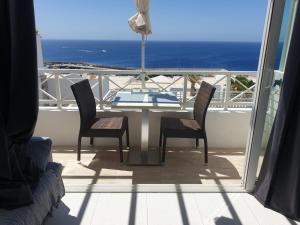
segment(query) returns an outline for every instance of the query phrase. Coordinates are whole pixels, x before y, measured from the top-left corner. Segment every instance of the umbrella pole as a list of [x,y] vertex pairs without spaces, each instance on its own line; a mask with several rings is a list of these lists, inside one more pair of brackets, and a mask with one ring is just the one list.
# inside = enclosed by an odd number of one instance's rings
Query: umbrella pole
[[145,35],[142,35],[141,50],[141,66],[143,73],[145,69]]
[[141,64],[142,80],[142,87],[144,90],[145,86],[145,73],[144,75],[145,67],[145,36],[143,33],[142,37],[141,46]]

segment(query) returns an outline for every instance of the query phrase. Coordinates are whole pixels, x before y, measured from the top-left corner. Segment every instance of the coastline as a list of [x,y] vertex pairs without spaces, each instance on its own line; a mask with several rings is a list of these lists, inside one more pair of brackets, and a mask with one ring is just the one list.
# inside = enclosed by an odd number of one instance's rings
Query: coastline
[[96,64],[81,62],[70,62],[56,61],[53,61],[49,62],[45,62],[44,64],[45,68],[52,69],[101,69],[105,70],[105,69],[124,70],[133,70],[136,68],[126,67],[114,66],[106,65]]

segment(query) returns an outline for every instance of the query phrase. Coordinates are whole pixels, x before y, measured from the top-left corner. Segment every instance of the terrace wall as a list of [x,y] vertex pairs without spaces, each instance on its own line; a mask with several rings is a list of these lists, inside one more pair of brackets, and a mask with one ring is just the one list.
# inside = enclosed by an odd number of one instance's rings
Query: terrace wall
[[[224,111],[219,109],[209,109],[207,116],[206,124],[208,136],[209,147],[220,148],[245,148],[250,126],[250,121],[251,109],[237,109]],[[49,109],[40,109],[37,123],[35,131],[35,135],[40,136],[48,136],[52,138],[54,145],[59,146],[77,145],[77,139],[80,120],[78,110],[74,109],[66,110],[52,109],[54,110]],[[149,145],[154,147],[158,145],[160,118],[161,116],[184,117],[188,118],[192,116],[192,111],[165,112],[154,110],[149,113],[150,121],[150,130]],[[138,146],[140,143],[140,136],[141,112],[137,110],[125,111],[112,111],[101,112],[101,115],[106,116],[112,116],[125,115],[129,117],[130,135],[130,141],[132,146]],[[171,139],[167,143],[168,146],[181,146],[190,147],[195,146],[195,141],[188,139]],[[97,138],[95,141],[95,145],[99,145],[108,146],[117,145],[117,139],[109,138]],[[83,138],[83,145],[88,145],[88,138]],[[200,140],[200,147],[203,143]]]

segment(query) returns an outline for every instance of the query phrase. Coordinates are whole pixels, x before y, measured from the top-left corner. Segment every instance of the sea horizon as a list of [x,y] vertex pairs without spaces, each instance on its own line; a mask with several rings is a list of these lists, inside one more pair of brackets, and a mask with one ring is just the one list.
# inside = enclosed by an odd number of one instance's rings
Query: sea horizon
[[[211,42],[230,43],[261,43],[261,41],[250,41],[230,40],[232,41],[224,40],[216,40],[212,41],[208,40],[167,40],[161,39],[163,40],[155,39],[146,39],[146,42]],[[107,42],[111,41],[118,42],[127,42],[125,41],[132,42],[141,42],[141,40],[139,39],[123,39],[125,40],[119,39],[81,39],[63,38],[42,38],[42,40],[49,41],[102,41]]]
[[[178,41],[172,40],[146,40],[145,60],[146,68],[215,68],[240,71],[256,71],[258,65],[261,42],[248,42],[240,41],[236,42],[230,41],[190,41],[182,40]],[[141,62],[141,40],[91,40],[69,39],[42,39],[43,56],[45,62],[62,62],[83,63],[114,67],[135,68],[140,68]],[[280,43],[278,52],[281,52],[282,46]],[[276,60],[276,65],[279,65],[279,56]]]

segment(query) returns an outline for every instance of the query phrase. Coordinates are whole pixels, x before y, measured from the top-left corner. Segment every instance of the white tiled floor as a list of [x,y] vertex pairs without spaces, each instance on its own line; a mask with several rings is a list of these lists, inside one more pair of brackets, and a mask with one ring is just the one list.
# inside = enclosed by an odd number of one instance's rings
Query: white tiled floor
[[45,222],[45,225],[77,225],[81,224],[104,225],[186,225],[265,225],[296,225],[300,223],[288,219],[280,214],[265,208],[251,195],[244,193],[144,193],[67,193],[58,208],[53,212],[53,216],[48,218]]

